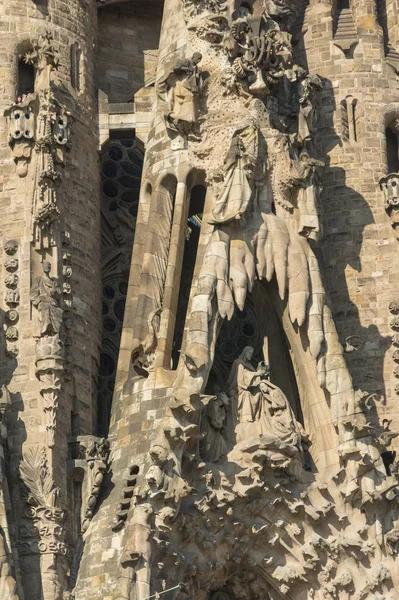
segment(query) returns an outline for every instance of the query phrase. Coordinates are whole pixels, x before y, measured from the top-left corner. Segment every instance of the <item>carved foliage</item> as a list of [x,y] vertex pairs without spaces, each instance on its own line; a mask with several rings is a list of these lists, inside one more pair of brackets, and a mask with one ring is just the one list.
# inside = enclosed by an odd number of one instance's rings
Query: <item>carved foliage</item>
[[[55,485],[48,463],[46,449],[40,446],[31,446],[24,453],[19,468],[20,477],[24,485],[23,494],[28,506],[23,515],[29,521],[19,527],[18,548],[21,554],[40,553],[49,553],[65,555],[68,551],[64,541],[64,525],[65,513],[59,506],[59,490]],[[33,524],[28,523],[32,520]]]

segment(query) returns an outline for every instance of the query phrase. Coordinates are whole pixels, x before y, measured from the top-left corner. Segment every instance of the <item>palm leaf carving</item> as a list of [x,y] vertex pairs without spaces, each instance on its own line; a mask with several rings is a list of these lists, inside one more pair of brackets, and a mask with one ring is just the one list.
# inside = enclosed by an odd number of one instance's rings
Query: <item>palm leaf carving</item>
[[35,506],[56,506],[56,502],[58,494],[58,489],[55,485],[47,463],[47,456],[45,447],[33,446],[25,451],[19,466],[20,476],[29,493],[29,497],[28,502]]

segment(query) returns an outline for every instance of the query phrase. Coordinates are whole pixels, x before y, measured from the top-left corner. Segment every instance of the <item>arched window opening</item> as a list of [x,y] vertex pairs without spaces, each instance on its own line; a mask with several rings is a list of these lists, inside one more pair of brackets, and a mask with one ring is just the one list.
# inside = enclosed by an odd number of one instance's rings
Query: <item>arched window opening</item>
[[98,435],[107,436],[119,352],[128,286],[128,281],[138,208],[143,162],[143,154],[138,147],[135,139],[127,138],[112,141],[101,158],[102,200],[102,222],[101,226],[102,246],[102,275],[103,287],[102,310],[103,327],[98,386]]
[[81,65],[82,61],[82,51],[79,46],[78,42],[71,45],[70,56],[70,74],[72,87],[79,92],[81,91],[81,85],[82,69]]
[[399,172],[399,151],[398,136],[396,131],[393,126],[389,126],[386,130],[386,139],[387,159],[387,163],[388,173],[395,173]]
[[20,59],[18,65],[18,87],[17,92],[18,102],[22,102],[26,96],[33,92],[34,92],[35,80],[35,70],[33,65],[25,63],[24,59]]
[[186,231],[184,252],[180,283],[172,350],[172,369],[176,369],[179,360],[180,352],[182,345],[184,330],[192,282],[195,266],[200,234],[206,193],[206,188],[202,185],[196,185],[191,189],[190,201]]

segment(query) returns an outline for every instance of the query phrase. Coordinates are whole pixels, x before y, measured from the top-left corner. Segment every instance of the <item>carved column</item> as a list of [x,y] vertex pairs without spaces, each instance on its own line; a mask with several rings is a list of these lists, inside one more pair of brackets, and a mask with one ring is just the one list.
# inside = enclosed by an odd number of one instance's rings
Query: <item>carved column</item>
[[161,366],[166,368],[170,368],[171,356],[173,337],[176,319],[176,314],[184,252],[184,247],[189,206],[189,199],[187,196],[187,173],[183,173],[183,179],[178,180],[174,204],[173,221],[171,231],[171,239],[164,288],[164,294],[158,341],[158,351],[156,361],[156,366]]

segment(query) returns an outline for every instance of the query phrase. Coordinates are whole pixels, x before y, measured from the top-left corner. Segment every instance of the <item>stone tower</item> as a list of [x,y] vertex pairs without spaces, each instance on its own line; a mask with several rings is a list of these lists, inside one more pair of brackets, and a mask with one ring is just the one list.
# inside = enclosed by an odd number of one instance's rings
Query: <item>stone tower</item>
[[399,321],[398,203],[399,35],[396,0],[102,0],[1,0],[3,64],[2,71],[1,224],[0,455],[2,490],[0,498],[0,596],[6,600],[223,600],[398,599],[399,484],[396,452],[398,431]]

